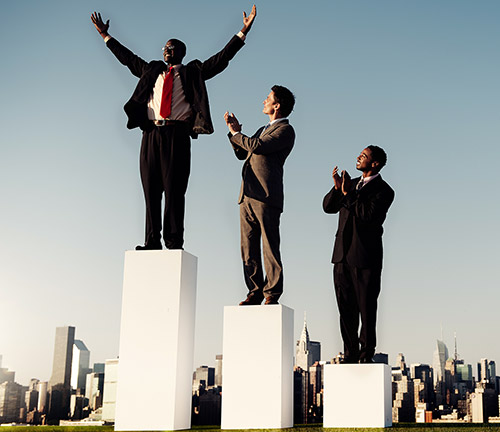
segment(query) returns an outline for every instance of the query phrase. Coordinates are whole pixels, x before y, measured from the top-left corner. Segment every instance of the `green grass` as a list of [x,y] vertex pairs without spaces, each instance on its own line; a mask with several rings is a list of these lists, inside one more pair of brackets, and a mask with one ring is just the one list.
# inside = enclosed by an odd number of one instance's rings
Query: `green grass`
[[[393,432],[453,432],[458,429],[461,432],[500,432],[500,424],[465,424],[461,423],[453,424],[453,423],[427,424],[425,426],[421,424],[396,424],[391,428],[324,428],[320,425],[310,425],[312,426],[299,425],[293,428],[279,429],[259,429],[258,432],[384,432]],[[28,426],[6,426],[0,428],[0,432],[114,432],[113,426]],[[197,426],[190,430],[197,431],[212,432],[221,432],[220,427],[212,426]],[[243,430],[235,430],[233,432],[242,432]]]

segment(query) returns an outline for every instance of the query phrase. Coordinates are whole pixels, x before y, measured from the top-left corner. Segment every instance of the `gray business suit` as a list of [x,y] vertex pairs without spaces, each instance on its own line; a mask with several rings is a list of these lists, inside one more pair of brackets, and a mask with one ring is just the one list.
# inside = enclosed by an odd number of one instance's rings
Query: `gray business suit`
[[[264,127],[260,128],[252,137],[239,133],[233,136],[229,133],[229,138],[237,158],[241,160],[245,160],[242,171],[242,181],[239,199],[240,209],[241,252],[243,262],[245,281],[250,293],[258,297],[271,297],[279,298],[283,291],[283,272],[280,253],[280,242],[279,225],[284,203],[283,180],[284,164],[293,147],[295,139],[295,131],[286,118],[269,126],[264,132]],[[264,279],[261,257],[261,240],[266,277]]]

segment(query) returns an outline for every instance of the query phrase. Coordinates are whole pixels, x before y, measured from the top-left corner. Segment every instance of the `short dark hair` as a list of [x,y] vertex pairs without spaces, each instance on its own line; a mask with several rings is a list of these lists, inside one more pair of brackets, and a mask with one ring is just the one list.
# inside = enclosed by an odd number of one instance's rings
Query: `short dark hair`
[[379,170],[386,165],[387,161],[387,155],[385,151],[381,148],[377,146],[373,145],[370,145],[366,148],[370,149],[373,161],[375,161],[379,162]]
[[[169,39],[169,40],[175,47],[179,52],[179,55],[182,59],[186,54],[187,50],[185,43],[177,39]],[[182,54],[181,56],[180,54],[181,52]]]
[[285,87],[279,85],[275,85],[270,89],[273,91],[276,102],[280,104],[280,112],[283,117],[288,117],[293,110],[295,102],[295,96],[290,90]]

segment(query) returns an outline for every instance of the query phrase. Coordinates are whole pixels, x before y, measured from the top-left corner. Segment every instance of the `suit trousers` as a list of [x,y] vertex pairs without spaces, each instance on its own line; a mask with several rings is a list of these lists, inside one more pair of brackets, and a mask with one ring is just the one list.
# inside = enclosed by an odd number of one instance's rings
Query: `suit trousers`
[[157,127],[153,126],[151,130],[144,130],[143,135],[140,156],[140,172],[146,205],[145,244],[161,246],[161,232],[162,228],[161,215],[161,206],[163,194],[165,195],[163,226],[163,238],[168,249],[180,249],[183,245],[185,202],[185,194],[187,189],[190,170],[190,138],[188,125],[180,124]]
[[[340,322],[341,332],[344,343],[344,354],[348,360],[356,361],[363,358],[371,359],[375,353],[376,341],[376,327],[377,301],[381,284],[381,268],[358,268],[345,263],[335,263],[333,273],[337,302],[340,315]],[[358,336],[359,321],[361,316],[361,329]]]
[[[280,236],[279,229],[281,210],[245,196],[240,204],[240,219],[241,251],[245,282],[250,293],[259,297],[267,297],[271,296],[279,298],[283,291],[283,271],[280,253]],[[266,276],[264,279],[261,254],[263,257]],[[261,239],[262,241],[262,253],[261,250]]]

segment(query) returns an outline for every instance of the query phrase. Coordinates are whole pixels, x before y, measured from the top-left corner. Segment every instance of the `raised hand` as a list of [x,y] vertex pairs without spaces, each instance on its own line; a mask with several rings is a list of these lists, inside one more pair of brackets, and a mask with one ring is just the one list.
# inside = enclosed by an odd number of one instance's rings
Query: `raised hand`
[[229,114],[230,113],[226,111],[224,115],[224,118],[227,125],[230,131],[230,132],[234,134],[241,131],[241,125],[236,118],[233,113]]
[[334,185],[337,190],[342,188],[342,180],[338,173],[338,168],[336,165],[333,170],[332,176],[334,181]]
[[342,173],[342,193],[345,195],[347,195],[348,191],[349,191],[351,182],[351,178],[347,171],[343,170]]
[[104,23],[101,17],[100,13],[94,12],[91,16],[92,23],[93,23],[96,29],[103,38],[104,38],[109,35],[108,34],[109,24],[109,19]]
[[246,35],[251,28],[253,24],[254,20],[256,16],[256,8],[255,3],[252,8],[252,9],[251,13],[247,16],[245,11],[243,11],[243,23],[244,25],[241,31],[242,33]]

